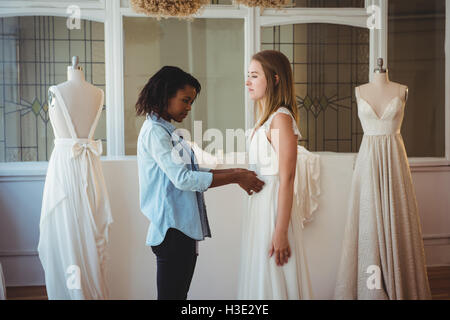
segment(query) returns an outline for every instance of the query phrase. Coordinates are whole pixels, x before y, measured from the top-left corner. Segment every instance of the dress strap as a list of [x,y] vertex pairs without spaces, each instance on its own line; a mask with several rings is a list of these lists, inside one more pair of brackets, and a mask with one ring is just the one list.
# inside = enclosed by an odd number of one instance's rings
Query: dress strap
[[299,139],[302,138],[302,137],[296,123],[295,119],[289,110],[285,107],[279,107],[269,118],[263,126],[265,127],[265,131],[268,132],[270,128],[271,124],[272,121],[275,116],[280,113],[286,114],[290,116],[292,120],[292,127],[294,134],[298,136]]
[[66,124],[69,130],[72,139],[78,139],[71,119],[66,105],[64,100],[61,95],[57,86],[52,86],[48,89],[55,93],[56,96],[60,104],[59,104],[63,113],[64,117],[66,121]]
[[[406,87],[401,84],[399,84],[398,89],[399,87],[398,91],[399,89],[398,95],[403,102],[406,102],[407,98],[407,87],[406,89],[404,88]],[[405,89],[405,91],[404,93],[402,90]]]
[[100,89],[102,94],[101,101],[100,106],[99,104],[99,109],[98,109],[96,117],[91,127],[90,132],[88,138],[88,139],[92,139],[98,122],[103,108],[104,100],[104,91],[101,89]]

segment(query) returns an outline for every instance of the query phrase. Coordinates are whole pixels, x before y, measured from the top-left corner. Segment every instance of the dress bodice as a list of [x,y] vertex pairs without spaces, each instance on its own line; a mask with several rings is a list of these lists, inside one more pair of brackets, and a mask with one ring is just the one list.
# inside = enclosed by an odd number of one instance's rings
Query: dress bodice
[[[252,131],[252,135],[250,136],[249,151],[249,169],[254,171],[259,175],[269,176],[270,175],[278,175],[278,155],[269,141],[266,134],[270,129],[271,122],[277,113],[282,113],[290,115],[292,119],[292,127],[295,135],[296,135],[300,138],[301,136],[296,123],[289,110],[284,107],[280,107],[277,111],[273,113],[263,125],[257,129]],[[272,134],[272,139],[277,139],[275,130]]]
[[405,102],[399,97],[395,97],[386,106],[382,115],[381,116],[377,115],[372,106],[367,101],[362,98],[357,98],[358,106],[358,115],[365,135],[371,136],[382,135],[390,135],[399,134],[404,116],[404,110]]
[[[273,199],[277,199],[279,180],[279,158],[277,153],[269,141],[266,134],[270,127],[270,123],[277,113],[282,113],[290,115],[292,120],[292,127],[294,134],[301,139],[301,135],[294,118],[287,108],[281,107],[269,117],[269,119],[260,127],[252,132],[248,153],[249,167],[248,169],[254,171],[258,176],[258,178],[264,181],[265,185],[262,191],[251,196],[251,201],[264,204],[271,203]],[[319,156],[308,151],[303,146],[297,145],[296,167],[293,188],[293,200],[292,209],[294,213],[292,216],[298,225],[303,225],[312,220],[313,214],[318,209],[318,200],[320,193],[320,160]],[[275,130],[271,134],[271,139],[277,139]]]
[[267,176],[272,175],[278,175],[278,159],[277,154],[268,140],[264,130],[261,126],[254,133],[250,143],[249,152],[249,169],[256,172],[259,175]]
[[[55,105],[49,109],[49,113],[50,121],[54,130],[54,134],[56,139],[62,138],[66,139],[68,138],[67,134],[69,134],[71,140],[72,139],[79,140],[69,112],[66,104],[57,86],[50,86],[49,91],[55,94],[56,98]],[[92,140],[100,117],[104,100],[104,93],[102,89],[102,92],[101,102],[98,108],[97,114],[91,126],[89,134],[86,140]]]

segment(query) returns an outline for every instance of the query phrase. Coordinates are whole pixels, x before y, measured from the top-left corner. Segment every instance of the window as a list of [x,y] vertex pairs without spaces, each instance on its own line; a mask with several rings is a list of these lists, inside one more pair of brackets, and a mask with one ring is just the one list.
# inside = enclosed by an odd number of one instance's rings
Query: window
[[[54,137],[51,124],[49,120],[47,98],[49,86],[67,81],[67,66],[71,64],[71,56],[78,56],[85,73],[86,80],[98,87],[105,89],[104,36],[103,23],[82,20],[80,29],[69,30],[66,25],[66,19],[58,17],[36,16],[0,18],[0,162],[33,161],[48,161],[52,150]],[[102,139],[106,149],[106,120],[104,110],[96,130],[96,139]]]
[[[450,160],[450,138],[445,136],[450,127],[445,113],[450,104],[448,98],[448,66],[445,59],[446,17],[445,1],[412,0],[403,2],[399,0],[291,0],[284,10],[260,10],[234,4],[232,0],[212,0],[192,22],[175,18],[158,20],[134,13],[127,0],[115,1],[98,1],[98,6],[76,2],[83,9],[81,29],[68,31],[65,21],[66,8],[59,2],[51,1],[44,7],[22,7],[18,4],[11,11],[24,17],[0,18],[0,162],[29,161],[46,161],[51,153],[53,136],[46,109],[47,87],[66,80],[66,70],[72,55],[79,55],[88,81],[102,88],[107,83],[106,101],[111,105],[107,117],[104,111],[95,136],[103,140],[106,151],[106,134],[108,134],[108,156],[136,155],[136,138],[144,119],[135,117],[134,106],[139,92],[150,76],[165,64],[177,65],[196,76],[202,84],[203,90],[183,126],[193,133],[195,121],[202,121],[202,134],[211,127],[221,130],[242,128],[249,129],[253,126],[253,105],[244,88],[246,68],[253,53],[261,49],[275,49],[284,52],[291,61],[294,72],[303,138],[300,143],[312,151],[358,152],[362,135],[353,88],[368,82],[378,57],[384,57],[392,80],[409,86],[409,95],[402,130],[408,157],[447,157],[443,159],[413,159],[416,165],[448,164]],[[364,6],[373,4],[379,10],[382,25],[388,23],[388,30],[369,30],[370,12]],[[56,17],[34,17],[29,14],[51,15]],[[89,20],[108,21],[107,25]],[[105,62],[105,44],[108,49]],[[207,141],[201,145],[207,150]]]
[[[261,49],[271,49],[280,50],[290,58],[293,68],[300,115],[300,129],[303,135],[301,144],[313,151],[358,152],[363,133],[358,116],[354,93],[354,88],[368,81],[373,70],[369,70],[379,56],[385,56],[383,49],[387,47],[386,61],[391,81],[406,84],[409,88],[409,98],[406,106],[402,132],[408,157],[445,157],[445,41],[446,9],[444,0],[433,1],[417,0],[408,2],[397,0],[389,0],[386,12],[388,16],[388,34],[376,30],[370,31],[367,27],[361,27],[332,24],[333,17],[331,12],[328,18],[329,22],[325,24],[314,23],[314,19],[324,22],[328,20],[315,13],[296,11],[310,23],[284,25],[282,19],[301,20],[302,18],[283,13],[270,12],[266,20],[269,27],[263,27],[261,35]],[[296,7],[361,7],[362,1],[329,1],[295,1]],[[340,11],[351,15],[353,10]],[[381,13],[385,9],[378,7]],[[345,19],[340,22],[346,24]]]
[[[165,65],[177,66],[194,75],[201,82],[202,90],[196,100],[189,115],[181,125],[177,125],[190,131],[192,140],[198,143],[201,148],[208,149],[208,141],[201,145],[194,135],[203,133],[200,137],[209,129],[219,129],[225,138],[227,129],[245,129],[245,95],[244,52],[244,19],[196,19],[191,22],[175,19],[163,19],[159,21],[152,18],[124,17],[124,44],[125,148],[126,155],[136,155],[136,144],[138,134],[145,118],[135,116],[135,104],[140,91],[155,72]],[[222,150],[226,152],[245,152],[245,146],[239,147],[236,142],[234,150]],[[201,121],[201,132],[194,125],[196,121]],[[219,150],[210,150],[213,154]]]
[[406,105],[404,122],[402,128],[402,134],[405,141],[405,146],[409,157],[445,157],[445,26],[446,22],[445,15],[445,0],[428,1],[424,0],[403,1],[399,0],[389,0],[389,21],[388,66],[391,80],[407,85],[409,89],[409,97]]
[[261,49],[271,49],[281,51],[288,57],[292,64],[295,86],[300,117],[299,127],[303,137],[300,143],[311,151],[357,152],[362,139],[362,130],[357,115],[357,109],[354,94],[355,87],[368,81],[369,67],[369,33],[368,29],[340,25],[326,24],[296,24],[262,28],[262,38]]

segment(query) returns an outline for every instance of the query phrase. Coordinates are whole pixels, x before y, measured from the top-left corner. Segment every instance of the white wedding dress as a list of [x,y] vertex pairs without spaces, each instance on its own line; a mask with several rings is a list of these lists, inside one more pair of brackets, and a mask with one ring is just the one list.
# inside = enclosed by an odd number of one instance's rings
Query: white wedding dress
[[368,102],[358,96],[357,90],[358,113],[364,132],[363,138],[355,165],[349,200],[349,213],[344,237],[343,248],[335,292],[335,299],[427,299],[431,297],[427,276],[422,236],[416,199],[406,152],[400,130],[404,115],[405,102],[399,97],[392,99],[386,107],[384,113],[379,117]]
[[[301,180],[297,173],[295,180],[295,191],[288,233],[288,238],[291,250],[291,256],[288,262],[281,267],[276,265],[274,255],[269,259],[269,252],[276,223],[279,181],[277,154],[268,140],[266,134],[270,128],[270,124],[274,116],[279,113],[291,114],[287,108],[280,107],[262,126],[255,131],[250,143],[249,152],[249,169],[255,171],[260,179],[265,182],[263,189],[249,197],[247,212],[243,215],[242,224],[242,239],[240,267],[238,285],[238,299],[313,299],[312,290],[306,258],[303,247],[302,230],[304,222],[311,220],[312,214],[317,208],[317,197],[320,193],[318,184],[319,160],[299,145],[297,172],[309,166],[309,176],[301,173],[299,174],[310,183],[303,183],[299,186]],[[294,133],[300,137],[300,133],[293,117],[292,120]],[[298,190],[304,193],[303,195],[297,194]],[[306,197],[306,192],[311,194],[311,197]]]
[[[101,140],[94,141],[92,138],[99,119],[103,103],[103,98],[87,139],[78,139],[70,115],[63,99],[57,87],[53,85],[50,89],[56,96],[55,106],[50,107],[49,114],[55,136],[55,145],[48,166],[44,189],[40,223],[40,236],[38,248],[39,256],[45,272],[45,279],[48,298],[61,300],[76,299],[107,299],[108,295],[105,276],[105,252],[108,239],[108,231],[112,218],[110,206],[101,166],[100,157],[102,150]],[[51,108],[60,108],[65,121],[56,121],[55,111]],[[62,126],[66,126],[72,138],[61,138]]]

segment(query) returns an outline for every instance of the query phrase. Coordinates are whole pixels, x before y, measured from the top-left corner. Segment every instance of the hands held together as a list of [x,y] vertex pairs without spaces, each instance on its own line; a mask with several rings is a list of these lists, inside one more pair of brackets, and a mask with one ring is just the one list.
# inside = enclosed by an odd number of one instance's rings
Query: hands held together
[[246,169],[234,168],[235,169],[213,170],[210,171],[213,173],[213,180],[210,188],[215,187],[221,186],[232,183],[236,183],[250,195],[251,195],[255,192],[261,191],[265,183],[258,178],[255,172]]
[[248,194],[248,195],[252,195],[255,191],[257,193],[261,191],[264,185],[264,182],[260,180],[257,176],[255,172],[247,170],[248,169],[233,169],[237,176],[237,182],[241,188],[245,190]]

